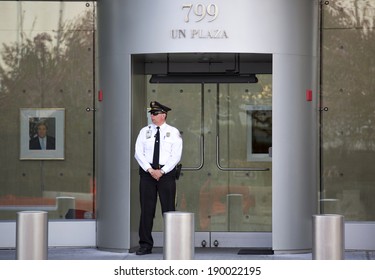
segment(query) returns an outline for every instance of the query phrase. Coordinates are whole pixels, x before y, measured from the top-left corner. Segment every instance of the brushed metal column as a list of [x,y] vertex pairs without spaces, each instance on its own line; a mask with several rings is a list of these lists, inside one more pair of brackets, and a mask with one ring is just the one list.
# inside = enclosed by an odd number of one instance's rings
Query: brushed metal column
[[164,213],[164,249],[163,256],[164,260],[190,260],[194,258],[194,213],[173,211]]
[[48,257],[48,213],[44,211],[22,211],[17,213],[16,234],[16,260],[46,260]]
[[313,243],[312,258],[315,260],[340,260],[344,259],[344,242],[345,244],[344,235],[344,218],[342,215],[330,214],[326,214],[322,215],[313,215]]
[[[99,85],[103,92],[104,97],[98,109],[99,142],[98,146],[97,231],[97,244],[101,249],[118,250],[127,250],[136,245],[138,221],[137,204],[137,169],[132,142],[145,119],[145,95],[143,91],[134,92],[134,76],[142,76],[142,71],[133,72],[132,54],[192,53],[232,53],[273,54],[272,83],[273,129],[272,186],[272,246],[275,252],[295,252],[311,250],[312,242],[312,229],[311,216],[316,212],[317,206],[314,197],[317,192],[318,163],[318,76],[319,2],[308,0],[299,1],[291,0],[255,0],[251,1],[241,0],[235,5],[229,1],[219,0],[215,2],[222,12],[216,21],[184,22],[184,14],[180,12],[184,1],[110,0],[112,1],[98,1],[98,32],[100,76]],[[191,29],[204,30],[221,29],[227,33],[229,37],[219,40],[187,37],[178,41],[171,36],[172,29]],[[306,90],[312,90],[313,100],[308,102],[305,97]],[[258,24],[264,21],[264,15],[270,15],[266,24]],[[252,32],[248,32],[248,26],[257,26]]]

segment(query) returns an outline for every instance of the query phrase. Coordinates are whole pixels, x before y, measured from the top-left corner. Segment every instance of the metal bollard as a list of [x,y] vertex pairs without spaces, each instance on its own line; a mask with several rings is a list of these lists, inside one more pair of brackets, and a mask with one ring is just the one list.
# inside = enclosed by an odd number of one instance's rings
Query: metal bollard
[[22,211],[17,213],[16,232],[16,260],[46,260],[48,256],[48,213],[44,211]]
[[164,260],[190,260],[194,258],[194,213],[183,212],[173,211],[164,213],[164,249],[163,256]]
[[344,218],[342,215],[330,214],[326,214],[322,215],[313,215],[313,243],[312,260],[340,260],[344,259],[344,245],[345,241],[344,236]]

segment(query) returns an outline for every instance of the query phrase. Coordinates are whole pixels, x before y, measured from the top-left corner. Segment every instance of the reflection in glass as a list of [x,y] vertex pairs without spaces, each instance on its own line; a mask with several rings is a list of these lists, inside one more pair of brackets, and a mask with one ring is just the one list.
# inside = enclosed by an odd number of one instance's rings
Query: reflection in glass
[[321,128],[322,187],[320,195],[321,213],[338,213],[344,215],[346,221],[375,221],[375,188],[375,174],[373,168],[375,164],[375,116],[374,111],[375,93],[375,85],[371,77],[375,76],[374,58],[375,42],[374,38],[375,34],[374,26],[375,18],[375,1],[330,1],[323,5],[322,48],[322,63]]
[[272,146],[272,111],[271,106],[261,106],[249,106],[247,114],[248,114],[248,151],[247,149],[248,157],[248,161],[272,160],[269,156],[269,150]]
[[[95,183],[93,161],[94,126],[93,115],[81,109],[93,104],[94,65],[93,56],[95,6],[93,2],[0,1],[0,110],[3,116],[0,120],[1,146],[7,148],[0,151],[1,174],[0,179],[0,219],[15,219],[17,210],[48,210],[50,219],[94,218],[94,203]],[[36,125],[40,120],[37,116],[21,120],[21,125],[25,122],[25,129],[20,128],[20,108],[41,109],[61,108],[65,110],[64,120],[65,126],[56,138],[55,149],[47,142],[46,151],[34,151],[34,144],[29,143],[30,138],[37,134]],[[28,154],[57,152],[63,149],[65,157],[58,161],[49,161],[38,158],[19,160],[24,148]],[[54,118],[46,118],[49,136],[60,131],[57,118],[54,128]],[[64,147],[60,149],[61,140],[65,141]]]

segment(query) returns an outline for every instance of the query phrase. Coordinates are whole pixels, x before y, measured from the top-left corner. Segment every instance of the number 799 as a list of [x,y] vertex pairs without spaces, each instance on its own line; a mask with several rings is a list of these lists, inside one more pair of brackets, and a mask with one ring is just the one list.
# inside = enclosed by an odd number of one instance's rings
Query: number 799
[[197,5],[190,4],[186,4],[182,6],[182,10],[186,10],[186,14],[184,18],[185,23],[190,21],[190,16],[193,15],[196,19],[195,18],[195,22],[199,22],[206,18],[207,17],[209,17],[208,22],[210,22],[214,21],[217,17],[219,13],[218,5],[214,4],[205,5],[203,4],[195,4]]

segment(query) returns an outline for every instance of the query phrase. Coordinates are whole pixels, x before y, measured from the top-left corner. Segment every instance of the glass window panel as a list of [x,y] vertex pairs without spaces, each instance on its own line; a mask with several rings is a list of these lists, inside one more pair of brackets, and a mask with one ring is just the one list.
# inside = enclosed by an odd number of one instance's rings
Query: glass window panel
[[[374,30],[369,28],[374,21],[375,1],[329,1],[329,5],[323,5],[324,25],[322,29],[322,82],[321,116],[322,128],[322,175],[321,212],[326,213],[342,213],[347,221],[373,221],[375,217],[374,189],[375,175],[373,168],[375,161],[375,112],[373,104],[375,104],[375,84],[372,78],[375,74],[375,49]],[[356,28],[352,28],[354,23]]]
[[[94,170],[94,113],[85,109],[91,108],[94,100],[94,55],[95,7],[94,2],[68,2],[0,1],[0,115],[1,145],[7,148],[0,151],[1,176],[0,181],[0,219],[15,219],[17,211],[33,209],[49,211],[49,218],[92,218],[94,211],[94,189],[95,185]],[[30,108],[34,110],[64,108],[64,159],[41,160],[37,159],[20,160],[20,150],[21,136],[20,125],[22,120],[20,108]]]

